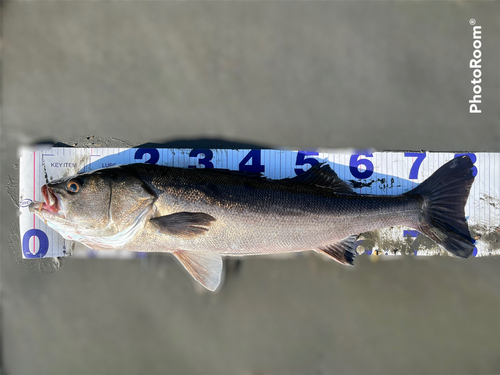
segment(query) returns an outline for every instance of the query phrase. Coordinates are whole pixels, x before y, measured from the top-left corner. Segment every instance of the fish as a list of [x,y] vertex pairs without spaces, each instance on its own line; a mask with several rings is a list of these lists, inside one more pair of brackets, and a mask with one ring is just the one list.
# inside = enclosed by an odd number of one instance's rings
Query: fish
[[361,233],[399,225],[418,230],[456,257],[466,258],[473,253],[474,241],[470,234],[464,211],[474,179],[472,161],[466,154],[450,160],[414,189],[397,196],[356,194],[346,181],[341,180],[327,163],[317,164],[297,177],[278,180],[267,179],[260,174],[216,169],[185,169],[159,165],[139,164],[122,165],[79,174],[49,182],[41,187],[42,201],[30,203],[30,210],[66,239],[77,241],[94,250],[124,250],[140,252],[165,252],[173,254],[192,277],[210,291],[215,291],[220,283],[224,256],[244,256],[308,251],[313,250],[345,265],[353,265],[358,237]]

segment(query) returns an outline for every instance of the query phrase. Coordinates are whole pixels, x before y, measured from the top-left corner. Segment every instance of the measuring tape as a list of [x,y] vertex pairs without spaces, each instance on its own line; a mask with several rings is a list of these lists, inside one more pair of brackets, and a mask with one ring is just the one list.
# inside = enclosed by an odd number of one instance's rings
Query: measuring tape
[[[23,258],[63,257],[71,255],[72,243],[64,238],[29,211],[28,207],[31,202],[42,200],[41,188],[46,182],[84,172],[126,164],[139,163],[155,164],[183,168],[220,168],[246,172],[261,173],[269,179],[291,178],[303,173],[312,166],[319,163],[328,163],[341,179],[350,184],[357,194],[398,195],[413,189],[449,160],[460,155],[468,155],[474,164],[473,173],[476,177],[471,189],[465,212],[472,235],[476,240],[473,256],[485,256],[500,255],[500,153],[391,152],[349,151],[340,152],[335,150],[299,151],[262,149],[189,149],[157,148],[62,148],[25,152],[20,160],[20,224]],[[447,253],[428,238],[413,229],[402,227],[392,227],[362,235],[358,242],[357,252],[361,254],[414,255],[439,255]],[[82,256],[103,256],[135,257],[141,254],[126,251],[98,252],[88,249],[84,253],[74,254]]]

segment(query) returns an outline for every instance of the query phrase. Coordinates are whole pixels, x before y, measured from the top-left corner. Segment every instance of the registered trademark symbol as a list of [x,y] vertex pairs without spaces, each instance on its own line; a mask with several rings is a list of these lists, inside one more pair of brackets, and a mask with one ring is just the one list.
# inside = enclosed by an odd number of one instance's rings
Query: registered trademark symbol
[[471,25],[475,25],[476,24],[476,20],[473,18],[472,17],[469,21],[470,26]]

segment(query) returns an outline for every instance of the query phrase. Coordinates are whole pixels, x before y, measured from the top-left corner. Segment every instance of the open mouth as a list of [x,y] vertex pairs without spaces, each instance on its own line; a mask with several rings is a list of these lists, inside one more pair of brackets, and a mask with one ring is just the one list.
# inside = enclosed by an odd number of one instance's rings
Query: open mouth
[[49,211],[53,213],[57,213],[60,209],[58,199],[57,197],[50,188],[46,185],[44,185],[41,189],[42,197],[43,195],[44,201],[40,209],[43,209]]

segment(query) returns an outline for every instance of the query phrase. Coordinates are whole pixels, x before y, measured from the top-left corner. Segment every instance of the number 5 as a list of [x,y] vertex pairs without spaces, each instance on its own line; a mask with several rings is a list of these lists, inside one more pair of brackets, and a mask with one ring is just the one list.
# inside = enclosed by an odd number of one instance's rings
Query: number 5
[[[319,153],[318,152],[308,151],[299,151],[297,155],[296,166],[302,166],[308,163],[311,167],[319,163],[319,161],[313,158],[305,158],[305,156],[319,155]],[[294,170],[297,176],[305,172],[303,168],[295,168]]]

